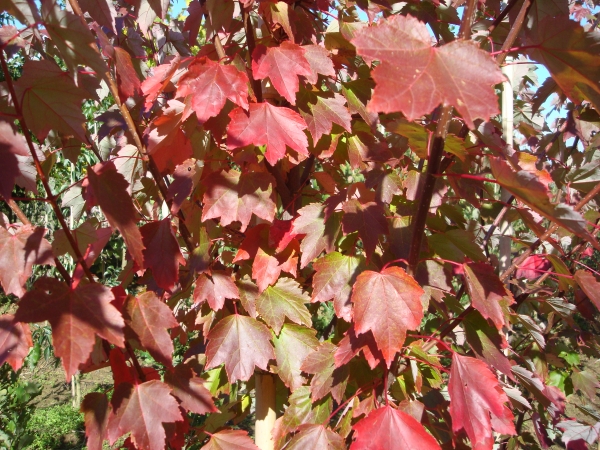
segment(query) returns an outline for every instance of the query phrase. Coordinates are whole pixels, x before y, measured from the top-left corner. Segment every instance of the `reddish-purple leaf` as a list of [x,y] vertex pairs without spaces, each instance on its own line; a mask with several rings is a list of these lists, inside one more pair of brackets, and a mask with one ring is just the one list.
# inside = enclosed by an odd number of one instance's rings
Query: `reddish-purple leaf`
[[18,134],[13,124],[4,120],[0,120],[0,161],[3,161],[0,165],[0,195],[6,199],[10,199],[12,190],[14,189],[15,180],[21,173],[19,166],[19,162],[17,155],[25,157],[29,156],[30,154],[27,144],[23,136]]
[[231,122],[227,129],[227,148],[234,149],[250,145],[266,145],[265,157],[269,163],[274,164],[285,156],[287,146],[304,156],[308,156],[308,142],[303,130],[307,128],[305,121],[299,114],[288,108],[274,106],[268,103],[254,103],[249,105],[249,111],[247,112],[240,108],[233,110],[229,115]]
[[248,435],[248,431],[240,430],[225,429],[213,434],[212,434],[208,443],[202,447],[202,450],[259,450],[259,449]]
[[111,399],[112,409],[108,425],[108,434],[111,445],[123,434],[131,432],[131,438],[137,449],[158,450],[164,450],[166,436],[163,423],[172,423],[183,419],[177,401],[170,395],[171,389],[165,384],[157,380],[152,380],[141,384],[122,383],[117,386]]
[[[15,86],[27,125],[41,143],[43,142],[51,129],[62,132],[66,135],[74,135],[83,142],[87,142],[84,126],[85,118],[81,111],[81,102],[90,95],[81,88],[75,86],[69,73],[62,71],[55,62],[43,59],[38,61],[28,60],[23,66],[23,75]],[[77,23],[81,24],[80,19],[77,17]]]
[[158,286],[166,290],[170,289],[174,286],[178,279],[178,270],[180,264],[185,264],[185,260],[181,253],[179,245],[172,228],[170,217],[165,219],[148,223],[140,228],[145,248],[143,252],[145,268],[151,269],[155,280]]
[[574,276],[575,281],[588,297],[593,304],[600,310],[600,284],[594,275],[587,271],[581,270],[577,270]]
[[293,105],[295,105],[299,84],[298,76],[301,75],[309,77],[312,75],[311,67],[305,56],[305,52],[304,48],[289,41],[284,41],[279,46],[273,47],[266,47],[262,45],[257,45],[252,54],[252,69],[253,77],[258,80],[263,79],[268,77],[275,88],[279,93]]
[[530,280],[535,280],[541,276],[552,267],[551,263],[542,255],[531,255],[524,260],[516,271],[514,276],[517,278],[524,278]]
[[211,395],[207,388],[204,386],[205,380],[196,377],[191,369],[183,364],[179,364],[173,371],[166,371],[164,380],[173,390],[172,394],[179,400],[184,408],[189,411],[198,414],[205,414],[219,411],[215,405]]
[[204,179],[203,184],[207,187],[203,198],[204,206],[202,213],[202,221],[215,218],[220,218],[221,226],[226,226],[235,221],[239,221],[241,225],[241,232],[245,231],[253,214],[269,222],[273,221],[276,210],[276,204],[274,200],[274,189],[275,182],[271,175],[265,172],[249,172],[241,173],[233,169],[228,171],[215,172]]
[[334,357],[336,367],[340,367],[346,364],[362,350],[366,360],[371,368],[374,369],[384,360],[383,355],[377,346],[372,332],[368,332],[358,335],[353,327],[347,331],[346,335],[339,343]]
[[368,106],[370,110],[386,113],[400,111],[411,121],[430,112],[440,104],[453,105],[462,116],[469,128],[474,128],[474,122],[477,118],[486,120],[499,113],[497,98],[493,86],[503,81],[504,77],[489,53],[479,49],[475,43],[457,40],[439,47],[433,47],[431,36],[425,24],[412,16],[395,15],[382,20],[376,25],[359,30],[352,42],[355,46],[358,54],[370,60],[379,60],[380,64],[372,71],[376,85],[372,99]]
[[177,166],[173,174],[173,182],[169,185],[166,201],[172,200],[170,210],[172,215],[176,215],[180,209],[183,203],[196,187],[202,173],[202,168],[200,167],[195,159],[189,159]]
[[494,444],[492,429],[501,434],[516,435],[512,413],[505,404],[509,400],[500,386],[496,377],[484,362],[454,353],[453,356],[448,391],[451,400],[449,409],[452,420],[452,428],[455,433],[464,429],[474,448],[491,450]]
[[114,48],[114,54],[118,88],[120,100],[123,102],[127,100],[127,98],[137,96],[141,94],[141,83],[133,66],[130,54],[125,50],[116,46]]
[[311,74],[306,76],[307,81],[311,84],[316,84],[318,80],[318,73],[328,77],[335,77],[336,75],[335,69],[328,50],[319,45],[306,45],[302,47],[305,51],[304,55],[308,62],[310,67]]
[[191,106],[201,124],[205,122],[211,117],[215,117],[223,108],[227,99],[247,110],[248,106],[248,78],[246,74],[240,71],[233,65],[223,65],[206,58],[199,58],[189,65],[188,70],[180,79],[176,96],[181,97],[191,95]]
[[127,191],[128,184],[124,177],[118,172],[113,162],[100,163],[88,170],[88,202],[91,197],[99,205],[112,227],[120,231],[131,254],[140,267],[144,267],[143,245],[142,236],[137,226],[138,214]]
[[107,437],[107,428],[110,409],[108,399],[104,393],[97,392],[87,393],[81,404],[80,411],[84,414],[85,430],[87,441],[86,443],[89,450],[102,450],[103,446],[103,442]]
[[117,16],[116,10],[111,2],[107,0],[80,0],[79,3],[84,12],[88,12],[93,19],[100,25],[110,29],[115,33],[115,19]]
[[486,263],[468,263],[463,265],[466,286],[474,308],[478,310],[484,318],[490,319],[499,330],[504,326],[506,321],[504,310],[514,303],[512,293],[508,291],[495,272],[493,267]]
[[129,316],[129,324],[132,329],[137,335],[144,348],[158,361],[168,366],[172,366],[173,343],[167,330],[169,328],[174,328],[179,325],[170,308],[158,298],[154,292],[149,291],[142,294],[138,297],[129,296],[126,306],[127,315]]
[[306,122],[308,129],[312,136],[315,145],[322,136],[331,133],[333,124],[338,124],[347,131],[351,133],[351,116],[345,105],[346,101],[344,97],[339,94],[335,94],[331,97],[316,96],[316,98],[310,98],[307,104],[310,114],[301,112],[302,116]]
[[235,314],[226,317],[217,323],[207,336],[208,342],[206,349],[206,370],[211,369],[224,363],[230,383],[238,380],[247,381],[254,374],[255,366],[266,370],[269,359],[276,359],[270,342],[271,334],[266,326],[251,317]]
[[385,211],[380,205],[374,202],[369,202],[363,203],[356,199],[347,200],[343,205],[344,215],[342,221],[342,229],[345,235],[356,231],[363,242],[363,244],[368,259],[372,255],[379,240],[380,235],[384,234],[388,234],[388,226],[385,217]]
[[64,283],[52,278],[40,278],[35,284],[32,290],[28,291],[22,298],[15,316],[16,320],[23,322],[40,322],[49,321],[52,328],[54,350],[56,356],[62,358],[67,380],[76,373],[80,365],[86,362],[91,353],[96,341],[96,335],[121,348],[124,344],[123,328],[125,324],[120,313],[113,305],[114,295],[110,289],[100,284],[95,283],[78,285],[74,290]]
[[368,415],[353,426],[354,434],[354,440],[350,448],[352,450],[386,450],[394,448],[437,450],[442,449],[434,438],[428,433],[421,424],[411,416],[403,411],[395,409],[388,405],[372,411]]
[[7,361],[16,373],[21,367],[24,359],[28,354],[29,350],[33,345],[32,336],[28,323],[21,323],[15,320],[14,316],[10,314],[0,315],[0,368]]
[[196,286],[193,293],[194,303],[202,303],[207,300],[212,310],[216,311],[222,308],[226,299],[239,299],[240,295],[239,290],[232,279],[230,274],[224,271],[213,271],[209,274],[200,274],[196,281]]
[[12,235],[6,228],[0,227],[0,283],[6,294],[13,294],[21,298],[25,293],[25,284],[31,275],[33,264],[48,264],[55,265],[51,245],[44,237],[46,230],[40,227],[34,227],[31,225],[23,225]]
[[423,305],[420,297],[425,293],[416,281],[401,268],[393,266],[385,269],[380,272],[366,271],[359,275],[353,287],[352,298],[354,309],[355,330],[358,335],[372,330],[376,342],[389,368],[397,352],[401,349],[405,339],[407,330],[416,330],[419,326],[423,317]]

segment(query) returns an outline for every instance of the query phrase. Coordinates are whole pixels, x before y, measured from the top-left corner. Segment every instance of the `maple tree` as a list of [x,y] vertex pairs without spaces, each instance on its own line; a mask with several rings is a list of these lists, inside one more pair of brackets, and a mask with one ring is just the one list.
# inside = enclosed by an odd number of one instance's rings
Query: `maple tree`
[[[99,449],[123,439],[127,449],[187,448],[226,449],[546,448],[559,439],[569,448],[583,448],[599,440],[600,414],[580,398],[595,398],[599,380],[584,364],[586,358],[600,358],[599,173],[598,1],[395,0],[192,0],[177,18],[169,1],[122,0],[0,0],[0,289],[0,361],[19,373],[34,343],[31,328],[48,322],[55,356],[61,360],[66,379],[109,366],[115,382],[108,391],[89,393],[82,402],[88,449]],[[116,246],[122,252],[109,273],[103,263]],[[67,164],[72,177],[64,181]]]

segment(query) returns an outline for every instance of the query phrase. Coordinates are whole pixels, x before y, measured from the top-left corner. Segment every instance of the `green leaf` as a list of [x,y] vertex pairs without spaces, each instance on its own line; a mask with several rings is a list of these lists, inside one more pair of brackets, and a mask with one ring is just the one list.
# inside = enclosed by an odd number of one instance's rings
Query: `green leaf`
[[256,309],[261,318],[271,327],[276,334],[279,334],[286,317],[295,323],[310,327],[312,323],[310,314],[305,304],[310,302],[308,296],[302,292],[299,284],[295,281],[289,278],[280,278],[274,286],[270,286],[264,291],[259,296],[256,300]]

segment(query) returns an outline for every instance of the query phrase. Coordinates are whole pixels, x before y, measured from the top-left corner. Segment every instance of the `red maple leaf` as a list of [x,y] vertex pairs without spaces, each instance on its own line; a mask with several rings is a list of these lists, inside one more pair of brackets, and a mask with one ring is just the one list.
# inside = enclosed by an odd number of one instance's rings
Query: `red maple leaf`
[[13,294],[20,297],[25,294],[25,284],[31,275],[33,264],[48,264],[55,265],[51,245],[44,237],[46,230],[41,227],[34,227],[31,225],[23,225],[13,234],[4,228],[0,226],[0,283],[6,294]]
[[200,304],[207,300],[212,310],[217,311],[223,307],[226,299],[239,299],[240,295],[239,291],[230,274],[224,271],[213,271],[209,274],[200,274],[196,281],[196,286],[193,293],[194,303]]
[[457,40],[439,47],[432,47],[431,36],[425,24],[412,16],[394,15],[387,19],[381,20],[378,25],[361,29],[351,41],[355,46],[358,54],[371,60],[377,60],[381,62],[372,72],[376,85],[372,98],[368,106],[370,110],[386,113],[400,111],[411,121],[430,112],[440,104],[453,105],[462,116],[469,128],[474,128],[474,120],[478,118],[486,120],[499,113],[496,95],[493,86],[503,81],[504,77],[497,65],[489,54],[481,49],[474,43]]
[[165,381],[173,390],[172,394],[179,400],[184,408],[189,411],[198,414],[205,414],[219,411],[215,405],[210,393],[204,385],[204,380],[195,376],[192,370],[187,366],[179,364],[173,371],[165,371]]
[[273,348],[270,342],[271,334],[269,330],[265,325],[250,317],[236,314],[226,317],[217,323],[207,336],[208,342],[206,349],[206,370],[213,368],[224,363],[230,383],[238,380],[247,381],[254,374],[255,366],[266,370],[269,359],[275,359]]
[[144,267],[142,235],[136,224],[139,216],[127,191],[128,183],[123,176],[117,170],[113,162],[100,163],[88,170],[88,179],[87,200],[91,203],[97,203],[102,210],[111,226],[119,230],[132,256],[140,267]]
[[380,272],[368,271],[362,272],[358,277],[354,285],[351,299],[354,306],[355,329],[357,334],[372,331],[376,342],[383,355],[389,368],[396,354],[401,349],[405,339],[407,330],[414,330],[418,328],[423,317],[423,306],[421,300],[424,291],[416,281],[401,268],[397,267],[388,267]]
[[227,99],[243,108],[248,110],[248,78],[246,74],[240,71],[233,65],[223,65],[204,57],[195,60],[189,65],[188,70],[179,80],[176,96],[181,97],[191,95],[191,105],[197,116],[198,120],[201,124],[205,122],[211,117],[215,117],[223,108]]
[[486,319],[490,319],[498,329],[502,328],[506,321],[503,309],[514,303],[512,294],[499,279],[492,266],[486,263],[468,263],[463,265],[466,286],[473,305]]
[[311,74],[305,77],[310,84],[316,84],[318,80],[318,73],[330,77],[335,77],[336,75],[335,69],[328,50],[320,45],[306,45],[302,47],[305,51],[304,55],[310,65]]
[[286,145],[296,151],[301,155],[308,156],[308,143],[307,138],[303,131],[307,126],[303,118],[296,112],[288,108],[274,106],[268,103],[252,103],[247,114],[242,108],[237,108],[229,114],[231,121],[227,129],[227,147],[231,150],[248,145],[266,145],[265,157],[269,163],[274,164],[285,156],[286,150]]
[[172,366],[173,343],[167,329],[179,326],[170,308],[158,298],[154,292],[148,291],[137,297],[130,296],[127,301],[126,308],[130,326],[137,335],[141,343],[148,352],[158,361],[168,366]]
[[410,415],[387,405],[373,411],[353,426],[355,439],[350,448],[352,450],[386,450],[394,448],[437,450],[441,448],[434,438],[424,428],[421,424]]
[[15,179],[21,174],[19,167],[19,162],[17,155],[25,157],[31,156],[26,141],[22,135],[18,134],[13,124],[4,120],[0,120],[0,160],[3,162],[0,165],[0,195],[6,199],[9,199],[15,183]]
[[345,235],[356,231],[363,242],[363,244],[368,259],[374,253],[380,235],[384,234],[388,234],[388,226],[385,216],[385,212],[382,206],[372,201],[368,201],[364,203],[356,199],[352,199],[344,202],[343,207],[344,215],[342,219],[342,229]]
[[273,47],[266,47],[262,45],[257,45],[252,54],[252,73],[254,78],[258,80],[263,79],[268,77],[277,91],[293,105],[295,105],[296,95],[299,88],[299,75],[310,77],[312,73],[310,64],[304,55],[305,51],[304,48],[289,41],[284,41],[279,46]]
[[130,54],[125,50],[115,45],[114,50],[115,64],[116,70],[119,96],[122,103],[130,97],[141,95],[141,83],[133,66]]
[[143,252],[145,268],[151,269],[155,280],[158,286],[166,290],[170,289],[174,286],[178,279],[178,270],[180,264],[185,264],[185,260],[181,253],[179,245],[172,228],[170,219],[168,217],[160,221],[156,221],[148,223],[140,228],[145,248]]
[[137,449],[164,450],[166,436],[163,424],[175,422],[183,420],[178,403],[171,394],[171,389],[165,384],[157,380],[152,380],[141,384],[121,383],[116,387],[111,400],[112,408],[108,424],[108,435],[111,446],[123,434],[131,432],[131,438]]
[[259,450],[259,448],[255,445],[253,440],[249,437],[247,431],[239,430],[225,429],[211,435],[209,442],[201,448],[204,450]]
[[102,450],[104,440],[107,436],[107,428],[109,415],[110,411],[108,397],[103,393],[97,392],[87,393],[81,404],[80,410],[84,415],[84,419],[87,441],[86,443],[88,450]]
[[28,355],[29,351],[33,344],[30,328],[27,323],[21,323],[15,320],[14,315],[8,314],[0,315],[0,367],[7,361],[16,373],[21,368],[24,358]]
[[454,432],[464,429],[472,443],[474,448],[491,450],[494,443],[492,429],[502,434],[515,435],[516,433],[513,423],[513,413],[504,405],[509,400],[500,386],[496,377],[484,362],[479,360],[454,353],[448,387],[448,391],[451,400],[449,409],[452,420],[452,428]]
[[306,267],[311,261],[317,257],[324,251],[328,253],[332,252],[335,247],[335,243],[340,227],[339,219],[335,216],[326,218],[326,209],[325,205],[317,203],[312,203],[302,208],[298,211],[299,215],[293,222],[292,232],[298,235],[304,235],[300,247],[302,253],[301,258],[301,268]]
[[308,109],[309,113],[301,111],[302,116],[306,122],[308,129],[312,136],[315,145],[322,136],[331,133],[333,124],[337,124],[344,128],[346,131],[351,132],[351,115],[345,105],[346,101],[344,97],[339,94],[333,94],[333,96],[308,96],[304,110]]
[[202,221],[220,217],[221,226],[226,226],[235,221],[240,221],[242,233],[249,224],[252,214],[270,222],[274,219],[276,208],[275,198],[273,188],[276,181],[266,172],[253,171],[242,173],[234,170],[213,173],[204,179],[203,184],[207,187],[203,198],[204,206],[202,213]]
[[33,289],[27,292],[20,301],[15,319],[22,322],[38,322],[49,321],[52,328],[53,342],[55,355],[61,357],[67,380],[78,371],[79,365],[86,362],[91,353],[96,341],[96,335],[121,348],[124,344],[124,321],[119,311],[111,304],[115,297],[110,289],[98,283],[82,284],[73,289],[64,283],[52,278],[40,278],[34,285]]

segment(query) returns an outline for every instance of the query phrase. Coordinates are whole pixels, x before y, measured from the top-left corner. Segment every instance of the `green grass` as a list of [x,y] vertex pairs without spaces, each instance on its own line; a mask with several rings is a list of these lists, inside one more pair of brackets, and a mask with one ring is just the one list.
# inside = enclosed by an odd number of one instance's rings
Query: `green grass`
[[83,415],[76,409],[69,405],[59,405],[41,409],[36,409],[28,425],[28,432],[34,436],[34,441],[28,448],[34,450],[63,449],[81,449],[85,448],[85,439]]

